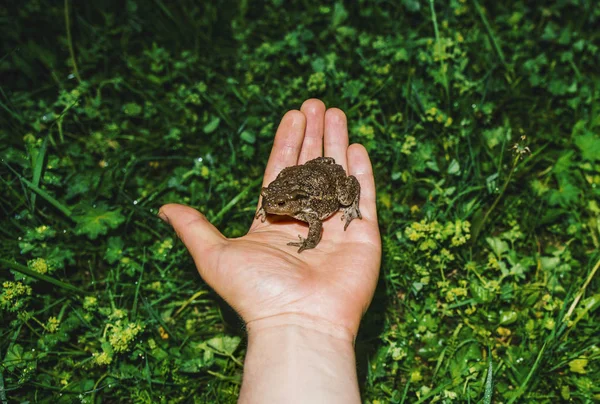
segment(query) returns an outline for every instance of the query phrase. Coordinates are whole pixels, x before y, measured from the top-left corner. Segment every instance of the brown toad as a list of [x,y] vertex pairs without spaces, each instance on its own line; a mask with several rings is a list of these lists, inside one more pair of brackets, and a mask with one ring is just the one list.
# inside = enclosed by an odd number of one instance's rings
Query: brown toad
[[320,242],[322,230],[322,221],[341,209],[344,211],[341,219],[345,220],[344,231],[354,218],[363,219],[359,210],[360,185],[355,176],[347,176],[342,166],[335,163],[335,159],[328,157],[318,157],[303,164],[284,168],[273,182],[262,188],[262,203],[255,216],[264,222],[267,214],[286,215],[308,223],[309,227],[308,235],[305,239],[299,235],[300,242],[291,242],[287,244],[299,247],[299,253],[304,250],[313,248]]

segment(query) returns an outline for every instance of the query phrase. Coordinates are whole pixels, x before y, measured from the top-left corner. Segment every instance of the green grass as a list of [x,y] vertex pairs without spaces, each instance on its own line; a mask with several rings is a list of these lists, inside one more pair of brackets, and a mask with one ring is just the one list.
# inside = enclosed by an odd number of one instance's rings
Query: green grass
[[187,203],[204,212],[229,237],[244,235],[253,217],[262,173],[280,117],[312,96],[347,111],[351,140],[366,145],[374,165],[384,252],[380,283],[357,340],[360,385],[364,400],[371,403],[457,402],[488,403],[592,402],[600,399],[600,324],[597,319],[600,302],[600,147],[599,6],[587,0],[546,2],[543,7],[530,2],[375,0],[342,3],[263,1],[213,2],[44,2],[32,0],[0,6],[0,210],[0,402],[233,402],[239,391],[245,347],[244,327],[230,308],[200,279],[184,247],[155,214],[163,202]]

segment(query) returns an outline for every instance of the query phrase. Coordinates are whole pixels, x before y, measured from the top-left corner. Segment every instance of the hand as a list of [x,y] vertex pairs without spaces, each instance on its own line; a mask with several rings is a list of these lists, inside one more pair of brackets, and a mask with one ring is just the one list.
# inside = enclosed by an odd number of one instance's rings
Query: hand
[[341,110],[333,108],[326,111],[323,103],[315,98],[304,102],[301,109],[287,112],[279,125],[264,176],[263,186],[267,186],[284,167],[300,164],[323,155],[333,158],[358,180],[361,186],[360,207],[362,220],[354,219],[345,232],[340,211],[324,222],[322,239],[316,248],[298,254],[297,248],[286,244],[298,240],[298,234],[306,236],[307,226],[295,220],[269,216],[265,222],[255,219],[246,235],[239,238],[227,239],[199,212],[189,207],[173,204],[162,206],[159,216],[171,224],[190,252],[203,279],[238,312],[250,328],[255,324],[291,323],[312,328],[330,328],[329,332],[351,338],[356,336],[361,318],[371,301],[377,282],[381,256],[381,245],[376,212],[375,187],[372,168],[366,149],[357,143],[349,146],[346,117]]

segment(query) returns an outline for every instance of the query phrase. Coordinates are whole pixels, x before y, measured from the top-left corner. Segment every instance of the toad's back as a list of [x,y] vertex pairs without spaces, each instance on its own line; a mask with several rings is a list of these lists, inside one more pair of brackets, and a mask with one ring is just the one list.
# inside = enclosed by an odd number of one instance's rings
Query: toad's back
[[303,165],[284,168],[279,175],[274,184],[279,188],[287,190],[303,190],[307,195],[323,196],[327,194],[335,195],[338,181],[346,177],[343,168],[339,165],[335,164],[333,158],[319,158],[310,161]]

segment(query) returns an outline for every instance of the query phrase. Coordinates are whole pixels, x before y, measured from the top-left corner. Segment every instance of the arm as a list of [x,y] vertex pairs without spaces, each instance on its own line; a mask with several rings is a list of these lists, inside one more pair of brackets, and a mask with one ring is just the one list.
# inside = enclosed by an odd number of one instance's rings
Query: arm
[[[360,183],[360,212],[363,220],[354,220],[345,232],[340,213],[322,223],[323,239],[314,249],[300,253],[285,243],[297,236],[302,227],[295,221],[254,220],[248,233],[243,237],[227,239],[200,213],[189,207],[171,204],[162,207],[159,216],[173,227],[190,252],[203,279],[236,310],[246,323],[249,341],[240,399],[242,403],[312,402],[335,403],[358,403],[360,399],[356,372],[353,342],[361,319],[373,296],[378,279],[381,254],[381,243],[377,220],[375,186],[372,168],[366,149],[360,145],[349,145],[346,117],[342,111],[334,108],[326,111],[323,103],[317,100],[307,100],[299,111],[290,111],[282,118],[265,172],[263,186],[267,186],[284,167],[301,164],[315,157],[326,155],[333,159]],[[318,229],[310,223],[309,233]]]
[[354,337],[347,330],[314,320],[308,320],[295,315],[284,315],[248,323],[248,349],[246,357],[243,381],[239,403],[256,403],[260,402],[279,403],[360,403],[353,342]]

